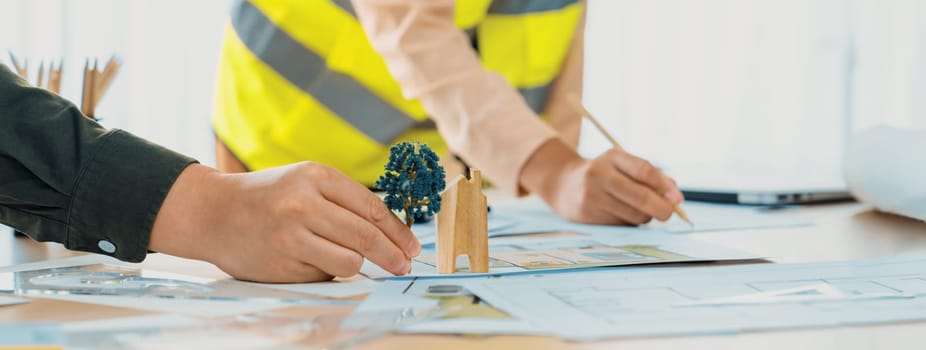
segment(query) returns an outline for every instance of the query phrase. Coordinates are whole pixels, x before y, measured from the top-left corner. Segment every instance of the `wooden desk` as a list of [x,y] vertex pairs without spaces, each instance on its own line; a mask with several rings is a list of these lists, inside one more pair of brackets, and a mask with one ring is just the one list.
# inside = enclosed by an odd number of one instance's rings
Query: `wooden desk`
[[[790,228],[751,230],[692,234],[699,239],[764,255],[777,262],[805,262],[855,259],[919,253],[926,254],[926,223],[901,217],[875,212],[863,203],[812,206],[798,209],[802,215],[810,215],[815,222],[813,226]],[[626,349],[707,349],[711,350],[733,348],[770,349],[804,348],[827,349],[921,348],[922,334],[926,332],[926,322],[856,327],[846,327],[767,332],[753,332],[729,336],[707,336],[675,338],[628,339],[589,343],[571,343],[548,337],[508,336],[476,337],[403,335],[386,337],[363,345],[363,349],[412,349],[424,347],[438,349],[556,349],[560,348],[607,349],[618,347]],[[27,320],[66,321],[82,318],[110,317],[134,314],[138,311],[48,300],[37,300],[29,305],[0,308],[0,321],[23,321]],[[59,245],[37,243],[25,238],[0,237],[0,256],[5,264],[20,263],[75,254],[63,250]],[[226,276],[210,264],[169,257],[152,255],[144,266],[149,268],[212,277]],[[787,210],[772,215],[789,215]]]

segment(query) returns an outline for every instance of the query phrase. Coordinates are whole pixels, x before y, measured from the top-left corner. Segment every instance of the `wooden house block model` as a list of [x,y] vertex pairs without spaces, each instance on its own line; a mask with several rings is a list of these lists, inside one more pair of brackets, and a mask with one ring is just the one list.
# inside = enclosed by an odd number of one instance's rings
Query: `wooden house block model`
[[477,273],[483,273],[488,272],[488,239],[487,200],[482,190],[482,180],[480,170],[471,169],[469,180],[460,175],[442,195],[442,209],[437,215],[437,240],[438,272],[443,273],[454,273],[456,269],[456,258],[460,255],[467,255],[469,260],[470,272]]

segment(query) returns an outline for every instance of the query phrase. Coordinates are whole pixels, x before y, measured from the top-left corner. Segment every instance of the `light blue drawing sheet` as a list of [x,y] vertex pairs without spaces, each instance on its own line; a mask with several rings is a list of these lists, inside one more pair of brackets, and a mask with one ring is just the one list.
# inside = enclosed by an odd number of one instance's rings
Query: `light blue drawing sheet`
[[487,302],[550,334],[569,339],[586,340],[620,337],[639,337],[720,334],[733,334],[745,331],[851,325],[926,320],[926,256],[859,261],[791,264],[755,264],[740,266],[653,269],[597,270],[566,274],[546,274],[541,277],[515,276],[488,281],[468,281],[465,287]]

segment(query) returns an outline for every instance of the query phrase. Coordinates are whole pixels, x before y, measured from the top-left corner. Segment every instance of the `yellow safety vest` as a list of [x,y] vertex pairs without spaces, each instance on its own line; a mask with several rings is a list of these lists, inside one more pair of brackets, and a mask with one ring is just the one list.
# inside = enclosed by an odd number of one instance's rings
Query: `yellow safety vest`
[[[310,160],[334,167],[363,184],[371,187],[382,172],[392,144],[403,141],[421,141],[443,156],[448,148],[418,100],[405,100],[398,84],[388,71],[383,59],[374,51],[356,17],[349,0],[250,0],[236,4],[225,37],[221,60],[213,121],[215,133],[250,171]],[[553,82],[560,73],[582,11],[582,4],[576,0],[458,0],[455,9],[455,24],[469,35],[485,68],[500,74],[521,93],[530,107],[539,114],[543,111]]]

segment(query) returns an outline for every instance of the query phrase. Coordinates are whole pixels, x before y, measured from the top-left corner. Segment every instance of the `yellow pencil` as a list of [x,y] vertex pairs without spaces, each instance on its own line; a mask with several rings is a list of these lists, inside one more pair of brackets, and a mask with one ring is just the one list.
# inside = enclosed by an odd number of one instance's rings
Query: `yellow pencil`
[[[588,119],[610,142],[615,149],[624,150],[617,141],[604,127],[582,104],[579,99],[575,94],[570,94],[567,98],[575,110]],[[676,205],[674,209],[675,212],[679,217],[690,225],[694,225],[680,205]]]
[[47,88],[44,81],[45,70],[44,65],[44,60],[41,60],[40,63],[38,71],[38,79],[35,85],[37,87],[45,89]]
[[113,55],[105,65],[98,81],[95,82],[95,86],[94,95],[96,100],[93,105],[97,105],[107,91],[114,79],[120,69],[121,61],[117,56]]
[[25,64],[21,65],[11,50],[8,51],[12,63],[14,68],[17,72],[23,79],[27,79],[27,74],[28,62],[26,61],[22,62]]
[[52,62],[52,67],[50,67],[49,75],[48,80],[48,90],[53,92],[56,94],[60,94],[61,78],[61,73],[62,69],[63,59],[58,61],[57,68],[53,67],[54,62]]

